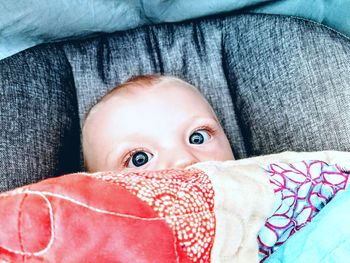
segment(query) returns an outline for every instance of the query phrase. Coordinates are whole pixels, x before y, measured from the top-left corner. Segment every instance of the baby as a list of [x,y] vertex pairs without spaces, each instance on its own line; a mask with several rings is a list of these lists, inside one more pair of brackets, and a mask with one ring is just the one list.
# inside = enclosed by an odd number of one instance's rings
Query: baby
[[210,105],[197,89],[188,83],[174,77],[151,75],[133,77],[108,93],[93,107],[87,115],[83,129],[83,148],[84,160],[87,171],[91,172],[108,170],[118,172],[138,169],[147,170],[155,170],[171,168],[183,168],[196,163],[211,160],[223,161],[235,159],[228,140],[220,124],[216,115]]
[[[177,78],[167,76],[147,75],[132,78],[108,93],[88,112],[83,128],[83,150],[85,165],[88,172],[106,171],[125,172],[143,170],[160,170],[174,168],[196,167],[195,164],[207,161],[223,161],[234,160],[234,156],[228,140],[211,106],[195,87]],[[285,155],[263,157],[261,165],[251,166],[255,161],[238,161],[205,165],[198,168],[206,167],[206,171],[216,190],[215,196],[220,202],[221,211],[215,210],[217,225],[223,227],[217,230],[217,236],[224,237],[215,240],[226,240],[229,245],[234,244],[228,239],[240,236],[236,227],[231,233],[232,219],[225,222],[221,218],[233,218],[231,213],[240,218],[246,232],[241,232],[242,240],[247,239],[246,247],[251,247],[257,252],[256,239],[257,231],[261,229],[258,239],[260,259],[264,260],[291,236],[313,219],[320,209],[334,197],[336,193],[347,188],[348,174],[342,171],[336,163],[327,164],[333,159],[327,153],[297,154],[288,153]],[[247,250],[236,257],[245,260],[252,257],[252,250]],[[264,215],[259,222],[255,221],[255,213],[260,211]],[[259,184],[267,189],[265,194],[259,189]],[[283,164],[284,160],[294,163],[290,165]],[[255,204],[249,206],[249,199]],[[264,220],[268,217],[264,227]],[[245,162],[250,164],[244,167]]]

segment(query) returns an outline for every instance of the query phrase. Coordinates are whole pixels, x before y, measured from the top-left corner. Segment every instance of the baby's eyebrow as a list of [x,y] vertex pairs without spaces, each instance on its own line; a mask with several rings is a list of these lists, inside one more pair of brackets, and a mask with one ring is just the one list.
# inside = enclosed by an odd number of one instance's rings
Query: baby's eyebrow
[[205,117],[197,115],[194,115],[194,117],[193,115],[191,119],[192,121],[197,120],[207,121],[211,120],[209,121],[213,121],[217,124],[220,125],[220,123],[218,119],[215,115],[209,117]]

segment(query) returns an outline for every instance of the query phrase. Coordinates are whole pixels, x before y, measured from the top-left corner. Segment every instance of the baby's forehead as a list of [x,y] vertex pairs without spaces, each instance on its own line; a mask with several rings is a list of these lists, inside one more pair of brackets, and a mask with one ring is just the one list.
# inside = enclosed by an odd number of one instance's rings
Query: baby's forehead
[[153,84],[130,84],[126,86],[118,87],[114,89],[98,102],[95,106],[102,105],[110,100],[119,101],[125,101],[131,103],[145,96],[150,97],[155,100],[162,100],[166,97],[173,98],[186,95],[188,97],[194,97],[199,98],[207,103],[207,101],[201,93],[195,87],[190,84],[180,80],[174,79],[165,79]]
[[[199,107],[199,103],[205,105],[204,107],[208,108],[213,112],[215,117],[217,117],[211,106],[201,93],[192,85],[184,81],[174,78],[167,78],[151,84],[130,83],[130,84],[116,88],[111,91],[104,97],[91,109],[89,114],[87,117],[85,122],[94,115],[103,114],[105,108],[115,107],[116,112],[117,111],[124,107],[132,107],[139,102],[147,99],[152,101],[154,103],[160,102],[163,106],[165,100],[171,104],[175,100],[182,102],[183,98],[183,107],[186,107],[186,98],[193,102]],[[145,107],[150,106],[148,107],[154,106],[154,104],[150,105],[143,103]]]

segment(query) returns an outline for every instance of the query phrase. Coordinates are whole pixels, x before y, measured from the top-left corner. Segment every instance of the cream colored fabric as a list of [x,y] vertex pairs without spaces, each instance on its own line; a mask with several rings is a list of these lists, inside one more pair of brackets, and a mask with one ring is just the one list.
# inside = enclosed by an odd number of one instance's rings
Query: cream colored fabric
[[265,222],[273,207],[273,191],[267,177],[259,166],[248,163],[237,166],[235,161],[229,161],[227,162],[206,162],[194,166],[203,171],[209,176],[214,188],[215,194],[215,205],[214,209],[216,218],[216,232],[212,254],[212,262],[258,262],[258,249],[256,240],[258,232]]
[[267,218],[271,215],[274,202],[272,185],[269,183],[269,179],[262,168],[271,163],[281,162],[290,163],[306,160],[321,160],[330,164],[335,163],[339,164],[344,170],[350,170],[349,164],[350,157],[350,153],[330,151],[323,152],[312,152],[308,153],[288,152],[234,161],[218,162],[213,161],[200,163],[194,165],[188,168],[196,168],[202,170],[209,176],[215,191],[216,234],[212,254],[212,262],[219,263],[233,262],[238,263],[258,262],[258,253],[257,236],[260,229],[264,224]]

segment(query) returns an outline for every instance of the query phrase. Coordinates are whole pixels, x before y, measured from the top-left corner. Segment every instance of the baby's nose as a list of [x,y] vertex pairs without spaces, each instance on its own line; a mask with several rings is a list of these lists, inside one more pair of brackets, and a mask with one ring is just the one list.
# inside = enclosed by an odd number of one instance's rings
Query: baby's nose
[[174,163],[173,168],[183,169],[198,162],[199,161],[191,160],[182,159],[178,160]]
[[198,162],[199,162],[198,158],[193,154],[189,152],[185,151],[179,151],[173,154],[170,153],[168,157],[167,167],[165,168],[172,168],[183,169],[190,165],[194,164]]

